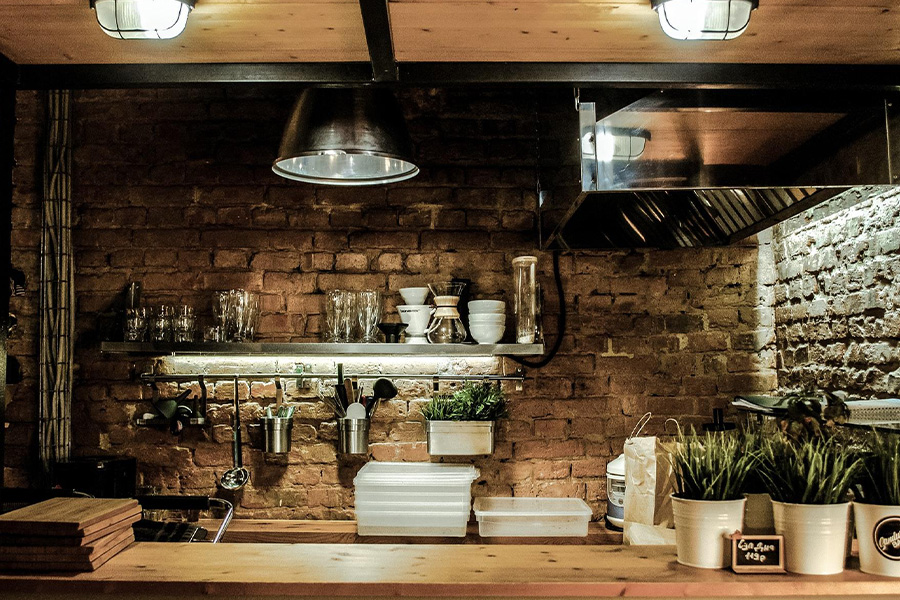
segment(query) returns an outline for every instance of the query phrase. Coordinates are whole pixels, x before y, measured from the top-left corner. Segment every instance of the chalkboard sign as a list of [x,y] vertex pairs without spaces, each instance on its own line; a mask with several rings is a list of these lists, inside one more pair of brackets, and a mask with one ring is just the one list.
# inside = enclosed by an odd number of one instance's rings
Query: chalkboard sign
[[784,543],[783,536],[777,535],[746,535],[737,533],[732,536],[732,569],[737,573],[761,573],[784,572]]

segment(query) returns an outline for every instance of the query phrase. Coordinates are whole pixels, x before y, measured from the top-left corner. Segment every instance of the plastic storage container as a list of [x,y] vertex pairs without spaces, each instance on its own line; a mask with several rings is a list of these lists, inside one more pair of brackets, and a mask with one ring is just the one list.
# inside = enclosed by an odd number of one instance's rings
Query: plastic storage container
[[471,485],[480,472],[471,465],[459,465],[424,463],[400,463],[370,462],[361,469],[354,480],[356,503],[356,516],[359,535],[402,536],[435,536],[464,537],[471,509]]
[[588,525],[593,512],[583,500],[575,498],[524,498],[482,497],[475,499],[474,509],[479,525],[479,534],[484,537],[586,537],[588,532]]

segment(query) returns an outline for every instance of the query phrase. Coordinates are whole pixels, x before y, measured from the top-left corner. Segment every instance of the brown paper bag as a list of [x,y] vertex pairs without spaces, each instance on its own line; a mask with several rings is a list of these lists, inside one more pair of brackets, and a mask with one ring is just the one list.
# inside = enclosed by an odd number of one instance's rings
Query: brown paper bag
[[[625,478],[624,537],[625,543],[640,545],[653,544],[674,544],[674,521],[672,511],[671,495],[674,490],[674,475],[668,455],[668,443],[655,436],[632,436],[626,440],[624,447],[625,463]],[[649,412],[641,421],[636,429],[637,433],[649,419]]]

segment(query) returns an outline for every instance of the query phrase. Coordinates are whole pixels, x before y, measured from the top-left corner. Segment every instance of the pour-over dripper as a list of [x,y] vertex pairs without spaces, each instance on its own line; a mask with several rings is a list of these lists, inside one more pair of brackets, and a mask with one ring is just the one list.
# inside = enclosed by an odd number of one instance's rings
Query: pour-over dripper
[[438,302],[438,298],[450,296],[456,297],[458,299],[466,285],[464,282],[459,282],[448,281],[444,282],[430,283],[428,286],[435,298],[435,302],[440,306]]
[[441,343],[460,343],[465,341],[467,334],[457,308],[461,294],[466,284],[462,282],[440,282],[428,284],[434,296],[434,300],[436,307],[433,319],[426,333],[429,341],[434,344]]

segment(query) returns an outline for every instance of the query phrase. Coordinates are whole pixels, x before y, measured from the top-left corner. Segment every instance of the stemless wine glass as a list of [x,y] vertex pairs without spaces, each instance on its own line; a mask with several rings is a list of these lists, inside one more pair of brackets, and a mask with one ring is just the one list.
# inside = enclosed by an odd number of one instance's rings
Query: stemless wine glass
[[377,342],[378,327],[377,326],[381,319],[382,311],[382,297],[380,292],[376,290],[364,290],[356,294],[356,313],[358,317],[359,333],[359,341],[366,343],[370,343]]

